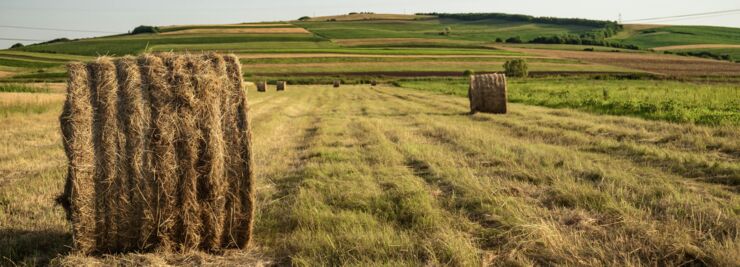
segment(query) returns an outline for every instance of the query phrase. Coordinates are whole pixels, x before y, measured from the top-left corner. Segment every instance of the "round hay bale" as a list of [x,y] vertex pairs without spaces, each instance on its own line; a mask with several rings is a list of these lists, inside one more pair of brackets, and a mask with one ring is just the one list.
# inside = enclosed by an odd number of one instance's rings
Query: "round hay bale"
[[377,81],[376,80],[372,80],[371,82],[371,86],[377,86]]
[[283,91],[285,90],[287,86],[287,82],[285,81],[277,81],[276,85],[277,89],[275,90],[279,91]]
[[483,74],[481,75],[470,75],[470,84],[468,93],[471,113],[480,112],[499,114],[505,114],[507,111],[507,84],[505,74]]
[[339,80],[334,80],[333,85],[334,88],[339,88],[341,84],[341,81]]
[[162,53],[117,59],[101,58],[89,64],[75,63],[68,66],[69,79],[66,103],[60,118],[65,149],[69,162],[64,194],[58,198],[71,220],[74,250],[84,254],[159,251],[185,251],[192,250],[217,251],[227,248],[246,248],[252,236],[254,205],[253,166],[246,94],[243,89],[241,66],[236,56],[212,54],[199,56]]
[[266,84],[268,84],[264,81],[259,81],[255,83],[258,92],[266,92]]

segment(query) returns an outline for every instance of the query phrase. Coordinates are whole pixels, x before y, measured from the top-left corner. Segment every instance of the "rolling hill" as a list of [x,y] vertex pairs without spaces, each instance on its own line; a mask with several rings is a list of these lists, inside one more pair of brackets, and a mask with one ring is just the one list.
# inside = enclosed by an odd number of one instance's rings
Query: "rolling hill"
[[[622,74],[627,73],[656,75],[725,76],[740,72],[737,65],[691,57],[661,55],[667,53],[716,57],[727,54],[727,60],[738,56],[740,29],[718,27],[635,25],[626,25],[622,31],[605,40],[657,50],[633,50],[590,45],[546,44],[520,44],[500,41],[515,38],[527,42],[542,36],[582,36],[600,32],[605,22],[572,19],[538,18],[520,15],[490,14],[479,19],[465,15],[406,15],[357,13],[349,15],[309,18],[294,21],[213,25],[178,25],[157,27],[157,33],[126,34],[75,40],[59,40],[8,50],[0,50],[0,79],[7,81],[61,81],[64,77],[62,64],[69,60],[87,60],[99,55],[117,56],[162,51],[189,52],[211,51],[237,53],[248,65],[246,69],[250,79],[282,79],[309,83],[328,76],[340,77],[349,80],[365,80],[374,77],[455,76],[468,69],[480,72],[501,71],[502,62],[515,57],[530,59],[532,73],[565,74]],[[594,55],[582,50],[590,50],[612,53],[606,58],[619,58],[615,61],[592,59]],[[679,71],[664,67],[665,63],[693,67]],[[573,51],[566,56],[549,50]],[[650,56],[621,56],[614,51],[626,55],[645,54]],[[690,47],[670,48],[682,45],[694,45]]]

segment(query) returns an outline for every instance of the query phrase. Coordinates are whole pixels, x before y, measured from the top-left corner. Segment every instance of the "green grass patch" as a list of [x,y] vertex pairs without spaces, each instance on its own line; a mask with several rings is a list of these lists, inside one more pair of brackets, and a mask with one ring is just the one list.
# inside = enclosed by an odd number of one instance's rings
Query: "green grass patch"
[[84,39],[76,41],[62,42],[39,45],[32,45],[21,48],[24,51],[52,53],[59,53],[90,56],[103,55],[119,56],[131,54],[137,54],[144,51],[148,48],[167,44],[171,45],[184,44],[210,44],[257,42],[313,42],[322,41],[322,38],[308,34],[231,34],[183,35],[161,36],[146,34],[132,36],[123,36],[88,39]]
[[[307,29],[312,32],[330,39],[379,38],[446,38],[460,40],[483,41],[493,41],[499,38],[505,39],[509,37],[519,36],[526,41],[541,36],[559,35],[573,33],[582,33],[597,29],[593,27],[570,25],[543,24],[497,20],[490,20],[466,21],[451,19],[430,19],[426,20],[403,21],[399,20],[367,21],[306,22],[296,22],[295,24]],[[451,30],[449,35],[439,35],[448,26]]]
[[23,84],[11,83],[0,83],[0,92],[18,92],[41,93],[48,93],[52,91],[48,88],[35,86],[31,86]]
[[709,26],[668,26],[643,30],[633,32],[632,35],[622,36],[616,37],[617,40],[621,39],[624,43],[636,45],[642,48],[649,48],[665,46],[699,44],[740,44],[740,28],[719,27]]
[[[568,78],[547,78],[543,79],[509,79],[509,101],[513,102],[559,108],[572,108],[601,114],[620,115],[628,115],[657,120],[708,125],[740,125],[740,88],[733,84],[710,84],[647,80],[600,80]],[[468,82],[464,79],[450,79],[446,80],[410,80],[397,82],[399,86],[467,97]]]
[[0,81],[7,82],[62,82],[66,81],[67,77],[67,72],[38,72],[34,73],[21,74],[13,76],[8,78],[0,79]]
[[22,59],[0,56],[0,65],[5,66],[11,67],[34,68],[46,68],[59,66],[64,63],[58,62],[50,62],[38,61],[34,60]]

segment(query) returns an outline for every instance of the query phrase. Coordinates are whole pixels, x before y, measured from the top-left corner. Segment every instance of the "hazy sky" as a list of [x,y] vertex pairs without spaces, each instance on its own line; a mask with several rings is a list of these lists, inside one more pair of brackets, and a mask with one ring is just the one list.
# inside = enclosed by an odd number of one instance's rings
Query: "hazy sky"
[[[624,0],[620,1],[588,0],[537,1],[531,0],[506,1],[492,0],[333,0],[310,1],[286,0],[216,0],[206,1],[184,0],[127,0],[123,1],[103,0],[0,0],[0,39],[17,39],[48,40],[61,37],[75,38],[105,35],[105,33],[73,32],[8,28],[3,26],[15,26],[83,30],[121,33],[126,32],[139,25],[160,25],[251,22],[295,19],[304,15],[313,16],[342,14],[354,11],[364,11],[380,13],[455,12],[492,12],[525,14],[539,16],[571,17],[616,20],[621,12],[623,20],[641,19],[736,9],[740,9],[740,2],[736,0],[677,1],[673,0]],[[727,14],[661,22],[667,24],[711,25],[740,27],[740,11]],[[0,40],[0,49],[17,42],[28,44],[36,41]]]

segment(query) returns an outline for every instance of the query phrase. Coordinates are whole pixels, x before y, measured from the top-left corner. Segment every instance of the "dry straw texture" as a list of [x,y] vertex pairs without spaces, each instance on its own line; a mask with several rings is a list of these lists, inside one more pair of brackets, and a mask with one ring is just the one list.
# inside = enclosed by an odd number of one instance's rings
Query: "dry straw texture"
[[507,84],[505,74],[484,74],[482,75],[475,75],[471,76],[468,94],[470,102],[470,108],[472,113],[479,112],[503,114],[507,113]]
[[259,81],[255,83],[256,87],[257,87],[257,91],[262,92],[266,92],[266,82],[262,81]]
[[84,254],[135,251],[180,251],[195,250],[214,251],[226,248],[245,248],[250,241],[254,208],[253,174],[247,101],[242,82],[240,65],[236,56],[204,55],[179,55],[164,53],[114,59],[103,57],[89,64],[75,63],[69,65],[69,78],[67,98],[60,118],[66,151],[69,161],[65,192],[59,199],[73,225],[73,248]]
[[283,91],[285,90],[287,86],[285,85],[287,84],[286,81],[277,81],[276,84],[277,91]]

